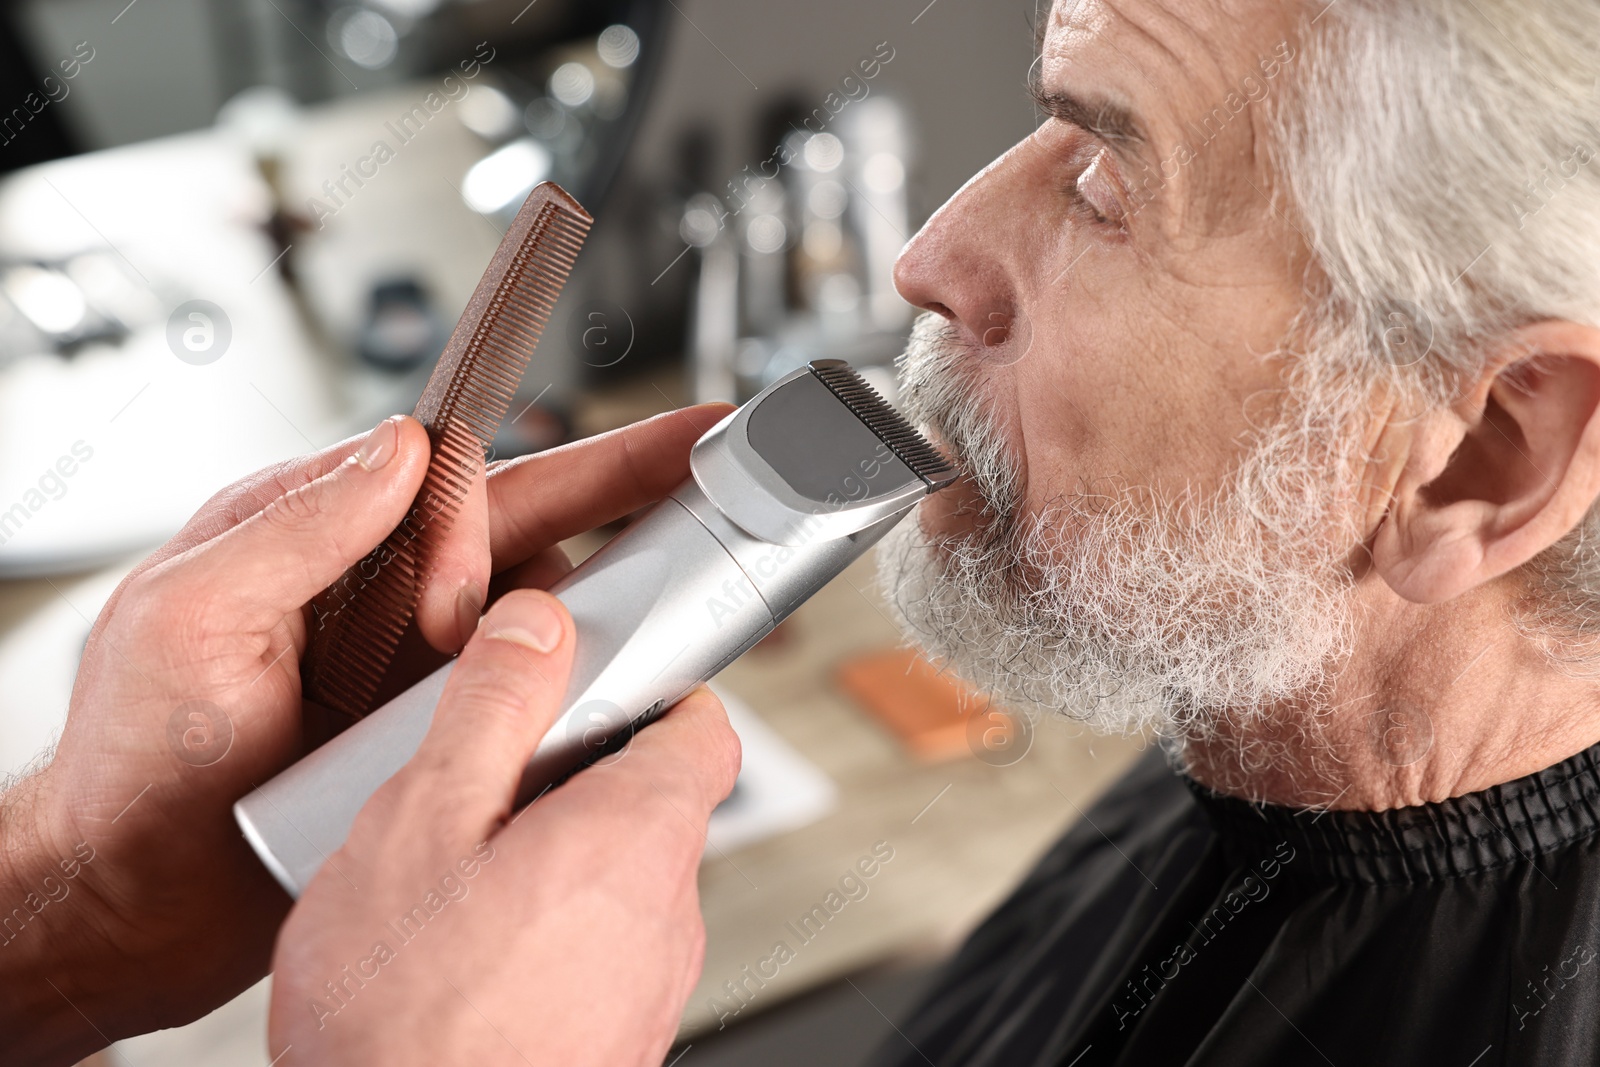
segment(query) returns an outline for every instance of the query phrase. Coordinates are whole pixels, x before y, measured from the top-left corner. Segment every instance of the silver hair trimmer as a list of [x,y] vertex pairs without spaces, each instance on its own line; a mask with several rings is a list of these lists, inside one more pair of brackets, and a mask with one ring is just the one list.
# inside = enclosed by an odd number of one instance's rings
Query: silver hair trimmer
[[[562,713],[537,748],[524,774],[517,800],[519,807],[610,750],[746,651],[905,517],[919,500],[955,480],[955,469],[843,361],[823,360],[784,376],[707,432],[691,450],[692,477],[551,588],[575,618],[578,645]],[[297,898],[329,856],[341,847],[360,808],[419,748],[454,663],[446,665],[239,801],[234,813],[248,841],[287,891]]]

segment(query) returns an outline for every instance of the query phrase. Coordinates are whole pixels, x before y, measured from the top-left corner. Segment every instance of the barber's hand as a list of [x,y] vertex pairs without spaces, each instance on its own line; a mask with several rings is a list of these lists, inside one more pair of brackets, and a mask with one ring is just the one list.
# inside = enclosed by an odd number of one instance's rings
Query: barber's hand
[[293,910],[278,939],[268,1049],[278,1063],[402,1066],[450,1063],[624,1067],[661,1064],[701,967],[704,935],[695,882],[710,810],[732,789],[739,762],[738,743],[716,698],[701,688],[633,740],[623,753],[577,775],[512,818],[511,803],[524,765],[558,712],[573,656],[571,617],[553,596],[529,590],[509,593],[492,606],[457,662],[420,752],[361,810],[345,846],[332,855]]
[[[231,816],[231,804],[304,753],[298,664],[307,642],[306,602],[377,545],[405,515],[422,481],[428,457],[427,435],[413,419],[388,419],[367,437],[260,473],[215,496],[175,539],[139,567],[116,591],[93,628],[80,665],[65,731],[51,765],[6,794],[0,806],[0,883],[6,908],[27,903],[32,916],[0,946],[0,1021],[10,1063],[71,1062],[109,1040],[187,1021],[232,997],[266,972],[276,929],[290,903],[243,841]],[[612,434],[504,467],[478,485],[449,551],[458,575],[504,573],[506,581],[549,579],[565,566],[555,542],[656,500],[686,476],[688,447],[726,409],[702,408],[666,415]],[[421,608],[423,627],[448,633],[453,603],[436,597]]]

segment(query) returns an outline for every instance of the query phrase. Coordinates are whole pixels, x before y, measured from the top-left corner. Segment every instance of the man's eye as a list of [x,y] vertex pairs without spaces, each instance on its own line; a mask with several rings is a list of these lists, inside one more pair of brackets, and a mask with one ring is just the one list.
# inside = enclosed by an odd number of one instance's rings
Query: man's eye
[[1119,227],[1125,222],[1127,213],[1122,201],[1118,194],[1116,181],[1110,172],[1111,165],[1108,160],[1108,150],[1102,148],[1073,183],[1073,195],[1100,223]]

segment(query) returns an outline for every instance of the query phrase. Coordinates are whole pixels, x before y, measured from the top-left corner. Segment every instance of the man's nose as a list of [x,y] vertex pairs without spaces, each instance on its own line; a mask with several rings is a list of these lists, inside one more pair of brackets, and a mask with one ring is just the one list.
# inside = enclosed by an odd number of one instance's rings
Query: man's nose
[[895,264],[894,282],[903,299],[919,308],[939,314],[960,330],[965,341],[985,347],[1003,345],[1010,337],[1018,311],[1015,300],[1014,275],[1008,263],[1008,251],[1016,239],[1011,230],[1028,218],[1012,187],[1015,148],[991,164],[953,195],[906,245]]

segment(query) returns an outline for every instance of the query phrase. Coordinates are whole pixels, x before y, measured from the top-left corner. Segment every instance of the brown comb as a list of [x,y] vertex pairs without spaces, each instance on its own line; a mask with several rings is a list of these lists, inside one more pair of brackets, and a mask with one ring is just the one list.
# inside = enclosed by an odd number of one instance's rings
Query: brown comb
[[311,642],[302,667],[304,697],[352,721],[367,714],[426,583],[434,551],[451,527],[511,401],[592,222],[592,217],[561,187],[546,181],[532,191],[509,227],[457,325],[413,413],[429,432],[432,450],[426,477],[407,517],[370,555],[315,600]]

